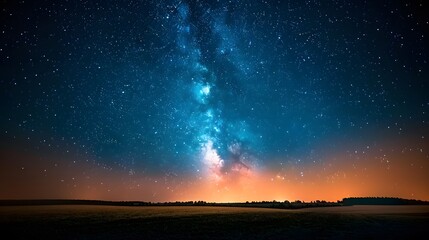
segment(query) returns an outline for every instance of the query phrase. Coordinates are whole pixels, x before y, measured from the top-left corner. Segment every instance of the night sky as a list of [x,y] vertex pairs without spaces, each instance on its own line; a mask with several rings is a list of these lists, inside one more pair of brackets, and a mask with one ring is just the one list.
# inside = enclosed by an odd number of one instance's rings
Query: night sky
[[316,1],[255,1],[247,0],[188,1],[184,0],[150,1],[4,1],[0,1],[0,198],[58,198],[159,201],[194,200],[222,201],[273,200],[335,200],[351,196],[389,196],[429,200],[429,52],[428,45],[429,15],[423,11],[429,4],[423,1],[352,1],[342,0]]

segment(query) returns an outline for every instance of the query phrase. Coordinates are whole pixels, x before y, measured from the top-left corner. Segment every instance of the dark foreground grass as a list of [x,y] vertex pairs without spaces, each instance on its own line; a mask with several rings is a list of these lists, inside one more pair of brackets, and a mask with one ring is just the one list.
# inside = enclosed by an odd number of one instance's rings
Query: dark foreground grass
[[363,206],[320,208],[297,210],[263,209],[247,208],[219,207],[129,207],[107,206],[69,206],[42,206],[0,207],[0,223],[3,236],[11,235],[11,239],[428,239],[429,233],[429,206]]

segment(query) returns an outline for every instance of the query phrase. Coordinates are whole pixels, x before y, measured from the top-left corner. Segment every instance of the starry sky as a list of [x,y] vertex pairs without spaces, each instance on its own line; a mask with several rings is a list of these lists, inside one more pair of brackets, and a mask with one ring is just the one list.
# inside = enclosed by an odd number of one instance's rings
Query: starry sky
[[422,1],[382,1],[314,0],[298,1],[238,0],[188,1],[184,0],[98,1],[6,1],[1,1],[0,24],[0,198],[64,198],[159,201],[192,200],[224,201],[271,200],[336,200],[350,196],[394,196],[429,200],[429,54],[428,43],[429,17],[423,10],[427,4]]

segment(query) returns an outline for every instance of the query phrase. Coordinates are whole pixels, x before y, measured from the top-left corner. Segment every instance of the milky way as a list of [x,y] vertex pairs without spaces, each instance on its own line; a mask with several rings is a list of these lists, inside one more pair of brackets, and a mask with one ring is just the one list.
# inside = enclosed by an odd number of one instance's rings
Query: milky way
[[[256,142],[247,124],[244,113],[227,116],[230,107],[241,108],[246,108],[246,102],[242,102],[242,93],[233,91],[234,84],[242,91],[246,91],[246,85],[239,82],[240,78],[252,79],[246,76],[246,72],[240,71],[245,62],[239,48],[237,48],[237,35],[242,31],[237,31],[225,22],[228,15],[228,8],[220,6],[215,8],[201,4],[195,7],[205,12],[201,15],[191,16],[190,6],[183,2],[178,2],[171,5],[161,6],[161,9],[166,9],[164,22],[162,24],[170,27],[169,32],[176,38],[172,42],[170,38],[164,43],[175,42],[177,46],[169,60],[175,63],[170,67],[175,69],[172,77],[177,83],[178,88],[174,89],[177,100],[173,103],[173,109],[177,110],[177,117],[173,117],[172,125],[176,124],[180,135],[190,139],[190,144],[184,139],[183,144],[189,146],[192,151],[199,148],[201,154],[196,157],[203,163],[202,167],[208,168],[208,173],[214,173],[216,178],[221,178],[223,174],[229,171],[236,171],[243,168],[249,169],[245,162],[249,160],[244,154],[242,145]],[[230,76],[225,70],[225,75],[217,73],[225,67],[217,65],[217,60],[231,69]],[[209,39],[212,41],[207,43],[203,39]],[[178,143],[182,143],[181,138]],[[192,22],[191,17],[195,18]]]
[[[345,1],[201,1],[169,0],[165,1],[85,1],[81,2],[57,1],[5,1],[1,3],[0,76],[0,129],[2,182],[15,181],[17,186],[1,185],[3,198],[50,197],[133,199],[161,201],[178,199],[245,200],[268,198],[319,198],[311,191],[321,189],[332,194],[318,195],[330,200],[351,195],[375,195],[380,194],[429,199],[428,174],[423,173],[429,166],[429,94],[428,47],[426,43],[429,21],[423,1],[385,1],[367,2]],[[56,190],[49,193],[46,186]]]

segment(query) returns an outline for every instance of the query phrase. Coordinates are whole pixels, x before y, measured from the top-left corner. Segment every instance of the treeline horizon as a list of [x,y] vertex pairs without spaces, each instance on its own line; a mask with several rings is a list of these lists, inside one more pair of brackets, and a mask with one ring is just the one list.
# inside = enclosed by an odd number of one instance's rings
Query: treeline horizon
[[351,197],[347,198],[343,198],[342,203],[344,206],[361,205],[429,205],[429,201],[418,200],[414,199],[406,199],[395,197]]
[[429,201],[410,199],[406,199],[395,197],[349,197],[335,202],[331,202],[322,200],[318,200],[306,202],[301,200],[289,201],[288,200],[282,201],[273,200],[271,201],[257,201],[235,202],[230,202],[226,203],[218,202],[194,201],[176,201],[164,202],[130,201],[118,201],[96,200],[68,199],[16,199],[0,200],[0,206],[20,206],[43,205],[94,205],[117,206],[214,206],[237,207],[251,207],[274,208],[296,209],[300,208],[319,207],[349,206],[356,205],[429,205]]

